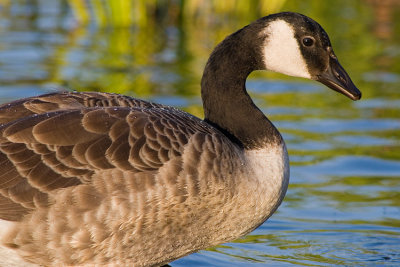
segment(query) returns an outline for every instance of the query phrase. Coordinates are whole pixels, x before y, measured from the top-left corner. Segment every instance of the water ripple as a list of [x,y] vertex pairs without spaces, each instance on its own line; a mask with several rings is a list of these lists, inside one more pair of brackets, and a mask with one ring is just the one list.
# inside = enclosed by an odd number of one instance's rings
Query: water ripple
[[330,160],[324,161],[313,165],[301,166],[295,166],[292,168],[294,172],[301,174],[312,175],[321,175],[344,176],[385,176],[400,177],[400,161],[387,160],[371,157],[363,156],[342,156],[340,157],[336,157]]

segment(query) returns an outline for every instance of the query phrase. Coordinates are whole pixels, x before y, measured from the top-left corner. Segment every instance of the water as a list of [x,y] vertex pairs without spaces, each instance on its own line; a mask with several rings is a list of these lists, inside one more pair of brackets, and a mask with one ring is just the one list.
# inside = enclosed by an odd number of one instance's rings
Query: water
[[[329,33],[339,59],[363,93],[363,100],[353,102],[319,84],[274,74],[253,73],[246,85],[255,102],[279,128],[285,138],[291,159],[291,180],[286,198],[276,213],[260,227],[241,239],[190,255],[171,263],[171,266],[261,266],[266,264],[284,266],[333,266],[337,265],[356,266],[400,266],[400,42],[399,21],[389,20],[389,32],[379,28],[382,18],[374,16],[373,6],[362,1],[338,1],[334,3],[317,1],[302,1],[298,4],[284,1],[283,8],[308,14],[320,22]],[[134,23],[131,27],[113,28],[101,28],[92,23],[87,26],[78,26],[66,2],[43,0],[35,4],[25,1],[0,1],[0,101],[5,102],[20,98],[67,88],[77,90],[95,90],[123,93],[178,107],[201,117],[202,113],[199,85],[202,69],[211,50],[226,35],[251,21],[252,17],[231,18],[227,15],[213,14],[214,19],[185,20],[179,25],[169,12],[156,22],[151,17],[144,27]]]

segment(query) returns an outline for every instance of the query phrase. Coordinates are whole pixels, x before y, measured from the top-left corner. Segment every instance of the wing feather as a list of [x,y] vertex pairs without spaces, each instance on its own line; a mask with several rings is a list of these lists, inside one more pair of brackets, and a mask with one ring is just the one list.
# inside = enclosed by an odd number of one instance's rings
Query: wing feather
[[[196,148],[199,152],[206,133],[216,132],[200,120],[184,112],[165,106],[114,94],[98,93],[77,93],[67,92],[51,94],[19,100],[0,107],[0,219],[19,220],[31,210],[46,205],[50,195],[57,190],[69,187],[79,188],[85,184],[90,185],[94,175],[100,175],[103,171],[106,178],[115,179],[107,170],[114,169],[126,174],[120,179],[130,178],[138,191],[143,191],[152,184],[159,168],[171,160],[178,172],[182,169],[181,156],[188,141],[193,137],[198,144]],[[199,157],[195,152],[193,157]]]

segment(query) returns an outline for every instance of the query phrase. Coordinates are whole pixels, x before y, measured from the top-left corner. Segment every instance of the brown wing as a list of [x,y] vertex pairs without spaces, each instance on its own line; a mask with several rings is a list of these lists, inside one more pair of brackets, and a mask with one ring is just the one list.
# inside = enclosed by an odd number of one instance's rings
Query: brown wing
[[184,112],[168,107],[117,95],[94,93],[62,93],[40,96],[16,101],[0,107],[0,170],[0,219],[17,220],[36,207],[47,204],[48,194],[58,189],[91,182],[92,175],[103,170],[115,168],[135,172],[154,173],[166,162],[172,158],[181,155],[183,148],[194,132],[211,132],[210,128],[200,120]]
[[162,108],[170,108],[170,107],[126,96],[108,93],[90,92],[78,93],[80,92],[63,92],[59,93],[54,93],[22,99],[0,106],[0,124],[2,124],[26,117],[33,114],[39,114],[57,110],[74,109],[79,109],[85,107],[109,107],[113,106],[126,107],[151,108],[157,107]]

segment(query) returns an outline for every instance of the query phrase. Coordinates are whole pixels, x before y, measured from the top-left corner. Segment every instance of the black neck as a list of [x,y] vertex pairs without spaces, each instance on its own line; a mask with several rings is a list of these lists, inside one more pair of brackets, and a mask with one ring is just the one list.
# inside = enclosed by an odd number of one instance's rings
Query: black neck
[[245,87],[245,83],[248,76],[253,70],[260,69],[263,65],[259,60],[262,56],[257,54],[256,49],[258,40],[252,40],[252,44],[246,44],[246,34],[243,29],[228,37],[220,44],[216,47],[209,59],[205,68],[201,84],[203,104],[206,120],[226,134],[230,139],[246,149],[254,149],[261,148],[269,144],[281,142],[281,137],[278,131],[253,102],[247,92]]

